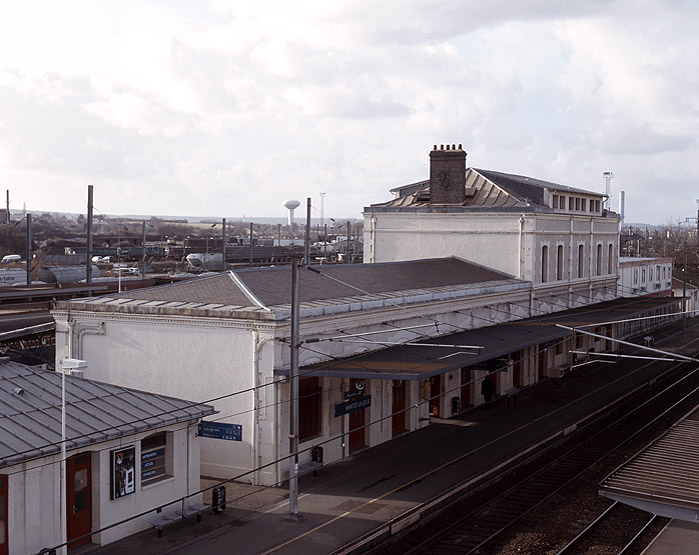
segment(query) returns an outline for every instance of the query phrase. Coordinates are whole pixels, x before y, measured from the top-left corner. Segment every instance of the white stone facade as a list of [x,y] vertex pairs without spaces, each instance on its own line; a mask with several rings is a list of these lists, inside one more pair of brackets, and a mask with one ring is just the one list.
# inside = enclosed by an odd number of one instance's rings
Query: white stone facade
[[[287,310],[255,311],[254,317],[222,318],[193,317],[184,311],[180,316],[91,310],[72,302],[55,310],[57,361],[69,355],[69,347],[88,363],[88,378],[212,404],[217,409],[216,421],[242,425],[242,442],[201,438],[201,475],[272,485],[287,479],[289,461],[276,462],[288,455],[289,390],[286,378],[275,375],[275,369],[288,368],[290,327]],[[333,337],[382,332],[377,341],[396,343],[530,317],[531,283],[507,278],[498,282],[411,292],[384,299],[350,299],[302,306],[300,329],[301,340],[319,339],[300,348],[300,366],[332,360],[383,348],[382,343],[326,341]],[[310,446],[335,438],[323,446],[325,463],[343,458],[350,452],[342,434],[349,429],[349,415],[334,418],[333,407],[344,401],[343,393],[350,389],[350,379],[320,378],[322,389],[322,427],[318,435],[300,444],[302,463],[311,459]],[[379,423],[368,427],[363,441],[367,448],[392,439],[390,421],[393,386],[391,380],[367,380],[365,393],[372,395],[373,403],[365,412],[365,421]],[[405,429],[411,431],[428,425],[428,410],[421,382],[409,381],[405,382],[407,410]],[[440,399],[442,414],[452,414],[446,397]],[[450,387],[459,388],[461,376],[455,373]],[[474,394],[473,403],[481,403],[480,395]],[[536,382],[536,374],[525,383]],[[498,393],[507,388],[504,381]],[[438,327],[429,322],[442,321]]]

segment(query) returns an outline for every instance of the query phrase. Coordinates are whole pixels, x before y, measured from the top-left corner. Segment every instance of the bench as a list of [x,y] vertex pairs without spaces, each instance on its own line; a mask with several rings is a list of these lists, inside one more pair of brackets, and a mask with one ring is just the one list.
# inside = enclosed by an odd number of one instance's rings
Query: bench
[[298,465],[297,472],[297,477],[312,472],[314,476],[317,476],[317,472],[319,468],[323,466],[323,446],[316,446],[311,449],[311,461]]
[[162,538],[164,528],[176,522],[192,516],[196,516],[196,521],[201,522],[201,513],[210,508],[210,505],[199,504],[190,505],[185,508],[184,511],[179,509],[171,512],[158,514],[156,518],[149,520],[148,523],[156,530],[158,538]]
[[510,399],[514,400],[513,401],[513,406],[516,406],[517,400],[517,395],[519,391],[519,388],[515,387],[507,389],[507,390],[503,391],[506,396],[507,404],[507,408],[510,408]]
[[297,471],[297,477],[313,472],[313,476],[317,476],[317,470],[323,466],[323,462],[312,461],[299,465]]

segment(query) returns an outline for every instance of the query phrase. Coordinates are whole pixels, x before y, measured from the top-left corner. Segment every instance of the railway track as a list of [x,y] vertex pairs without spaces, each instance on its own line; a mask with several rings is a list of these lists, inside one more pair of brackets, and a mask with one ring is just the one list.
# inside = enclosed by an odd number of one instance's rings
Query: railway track
[[657,520],[664,521],[668,520],[614,501],[609,507],[562,549],[558,551],[558,555],[573,555],[584,554],[596,551],[613,552],[619,555],[631,553],[652,524]]
[[[602,466],[602,475],[616,467],[631,454],[646,445],[697,404],[699,397],[699,369],[687,370],[687,364],[674,364],[657,383],[611,410],[603,417],[579,431],[571,438],[547,451],[546,455],[529,461],[509,473],[496,483],[488,485],[460,499],[416,530],[410,531],[402,541],[372,550],[383,555],[428,553],[435,554],[502,553],[507,543],[511,541],[518,523],[544,505],[565,488],[583,476],[593,466]],[[558,539],[558,549],[589,524],[584,522],[572,523],[567,537]],[[595,488],[599,480],[593,478],[586,484]],[[570,553],[584,552],[572,547]]]

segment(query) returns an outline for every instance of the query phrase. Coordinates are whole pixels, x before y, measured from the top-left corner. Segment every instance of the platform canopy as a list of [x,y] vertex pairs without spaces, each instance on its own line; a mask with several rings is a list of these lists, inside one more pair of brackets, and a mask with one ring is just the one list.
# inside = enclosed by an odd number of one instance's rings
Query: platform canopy
[[[507,370],[506,356],[525,348],[539,345],[546,348],[572,333],[555,325],[562,324],[571,327],[590,326],[637,317],[680,302],[682,298],[664,297],[645,297],[633,299],[624,298],[559,312],[539,318],[533,318],[450,334],[423,341],[418,344],[393,346],[351,357],[304,366],[300,370],[300,376],[396,380],[420,380],[468,366],[481,365],[489,371]],[[289,368],[276,369],[274,374],[285,376],[289,374]],[[370,335],[372,341],[380,341],[380,335]],[[445,323],[443,329],[450,329]]]
[[677,424],[663,436],[630,460],[601,483],[599,491],[601,495],[660,516],[696,523],[699,521],[699,475],[696,470],[699,466],[699,408]]

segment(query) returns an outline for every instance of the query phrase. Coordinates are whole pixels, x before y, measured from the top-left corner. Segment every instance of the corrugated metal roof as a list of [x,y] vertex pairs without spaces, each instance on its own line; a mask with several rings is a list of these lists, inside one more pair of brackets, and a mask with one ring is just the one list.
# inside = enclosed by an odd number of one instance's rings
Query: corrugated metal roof
[[[66,427],[67,449],[75,449],[96,443],[199,418],[215,413],[212,406],[71,376],[66,376]],[[60,373],[35,369],[7,360],[0,360],[0,468],[60,452],[61,430],[61,398],[62,386]]]
[[[440,336],[420,343],[427,343],[479,346],[484,348],[478,351],[465,350],[454,353],[454,347],[436,347],[417,345],[391,347],[347,358],[305,366],[300,370],[303,376],[317,376],[412,380],[418,380],[456,369],[496,359],[524,348],[557,340],[572,333],[568,330],[557,327],[557,323],[572,327],[582,326],[627,318],[681,301],[676,297],[645,297],[631,299],[625,298],[554,313],[543,317],[521,320]],[[275,369],[275,374],[288,376],[288,368]],[[444,325],[445,332],[449,330],[449,325]],[[375,341],[381,340],[374,336]]]
[[[447,288],[468,288],[478,283],[501,284],[512,282],[525,283],[506,274],[454,257],[435,259],[367,264],[322,265],[313,267],[316,272],[303,267],[300,276],[300,299],[302,308],[319,303],[325,305],[372,300],[378,295],[389,297],[412,296],[430,291],[443,291]],[[90,299],[75,299],[58,304],[59,308],[78,308],[151,313],[155,311],[180,310],[198,311],[213,316],[228,317],[235,311],[259,312],[274,306],[287,311],[291,298],[291,271],[289,265],[278,267],[241,269],[228,273],[156,287],[112,294]],[[262,304],[262,308],[256,306],[244,289]]]
[[699,431],[699,407],[664,435],[605,479],[600,486],[600,494],[605,496],[659,515],[694,522],[699,520]]

